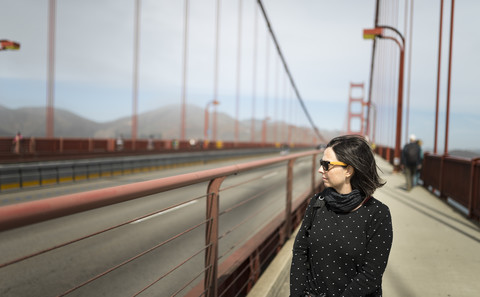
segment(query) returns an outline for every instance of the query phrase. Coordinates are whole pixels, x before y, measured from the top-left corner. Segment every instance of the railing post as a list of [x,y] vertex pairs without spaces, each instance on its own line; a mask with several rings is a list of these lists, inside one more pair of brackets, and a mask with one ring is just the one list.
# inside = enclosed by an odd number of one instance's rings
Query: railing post
[[312,168],[311,181],[312,193],[315,193],[316,190],[315,185],[315,177],[317,169],[317,165],[316,156],[318,155],[314,154],[312,157]]
[[287,177],[286,200],[285,221],[284,238],[287,239],[290,237],[291,223],[292,198],[293,186],[293,167],[295,160],[296,159],[291,159],[288,161],[287,170]]
[[475,190],[477,186],[478,181],[479,180],[475,178],[475,166],[480,160],[480,158],[473,158],[471,161],[470,176],[470,180],[469,199],[468,204],[469,218],[473,218],[474,206]]
[[439,186],[438,192],[439,190],[439,197],[442,198],[443,198],[443,187],[444,171],[445,159],[446,155],[444,153],[441,157],[440,174],[439,179],[439,183],[438,188]]
[[258,281],[260,274],[260,269],[261,269],[259,253],[258,248],[251,256],[250,254],[249,260],[250,276],[247,287],[247,292],[249,292],[257,281]]
[[207,222],[206,226],[205,243],[207,247],[205,255],[205,279],[204,286],[206,293],[205,297],[217,297],[218,281],[217,283],[218,264],[217,260],[218,256],[218,231],[219,209],[219,189],[221,184],[226,177],[227,176],[216,178],[210,181],[207,191],[206,208],[206,216]]

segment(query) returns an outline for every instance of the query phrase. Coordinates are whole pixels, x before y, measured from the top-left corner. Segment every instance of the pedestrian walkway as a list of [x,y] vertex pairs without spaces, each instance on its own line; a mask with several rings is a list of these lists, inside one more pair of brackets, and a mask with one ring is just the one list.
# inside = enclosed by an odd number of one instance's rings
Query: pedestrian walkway
[[[374,196],[389,206],[392,215],[394,238],[388,265],[383,278],[383,289],[385,297],[430,297],[434,296],[457,297],[471,297],[480,296],[480,225],[469,220],[453,208],[419,185],[409,192],[405,191],[405,180],[402,174],[394,173],[391,165],[384,160],[377,158],[377,164],[382,169],[381,177],[387,181],[386,185],[375,192]],[[289,267],[291,260],[291,251],[293,244],[294,234],[257,283],[247,297],[263,297],[267,296],[284,297],[289,297]]]

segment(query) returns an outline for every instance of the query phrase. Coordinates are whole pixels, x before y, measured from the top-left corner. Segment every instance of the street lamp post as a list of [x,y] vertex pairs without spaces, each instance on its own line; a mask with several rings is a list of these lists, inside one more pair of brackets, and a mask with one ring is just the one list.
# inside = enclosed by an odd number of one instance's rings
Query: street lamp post
[[267,116],[263,121],[262,130],[262,146],[265,146],[266,142],[267,126],[267,121],[270,120],[270,117]]
[[205,111],[204,120],[205,118],[204,127],[204,146],[205,148],[208,144],[209,139],[208,135],[209,123],[209,109],[210,105],[216,105],[220,104],[220,102],[216,100],[211,100],[213,101],[208,102],[206,106]]
[[[372,103],[369,104],[371,110],[373,111],[373,118],[372,129],[371,138],[371,142],[375,144],[376,142],[375,137],[376,127],[377,111],[376,104]],[[367,132],[367,136],[369,132],[368,127]]]
[[[392,40],[399,46],[400,50],[399,73],[398,93],[397,106],[396,132],[396,136],[394,152],[394,172],[400,172],[401,148],[402,115],[403,103],[403,87],[404,65],[404,52],[405,42],[404,38],[400,32],[396,29],[392,27],[388,26],[378,26],[373,29],[364,29],[363,36],[364,34],[364,39],[373,39],[377,37],[379,38]],[[401,43],[396,39],[390,36],[383,36],[383,29],[388,29],[393,31],[400,36],[402,42]]]

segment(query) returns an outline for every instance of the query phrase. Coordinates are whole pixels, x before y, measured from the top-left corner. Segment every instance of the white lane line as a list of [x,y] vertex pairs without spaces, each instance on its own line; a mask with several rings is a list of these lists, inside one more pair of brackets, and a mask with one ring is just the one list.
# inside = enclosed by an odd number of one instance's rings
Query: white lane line
[[278,171],[276,171],[271,173],[270,173],[263,176],[262,175],[262,179],[266,179],[274,176],[278,174]]
[[195,200],[172,208],[155,214],[148,216],[144,218],[139,219],[130,223],[130,224],[134,224],[143,222],[147,220],[151,219],[164,214],[177,210],[182,208],[193,204],[197,202],[197,200]]

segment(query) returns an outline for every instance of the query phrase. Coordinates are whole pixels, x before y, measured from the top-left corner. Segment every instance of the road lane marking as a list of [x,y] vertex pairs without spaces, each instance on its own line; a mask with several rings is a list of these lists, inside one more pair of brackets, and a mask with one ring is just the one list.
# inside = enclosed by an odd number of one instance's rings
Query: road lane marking
[[276,171],[271,173],[270,173],[263,176],[262,175],[262,179],[266,179],[274,176],[278,174],[278,171]]
[[130,223],[130,224],[134,224],[143,222],[147,220],[151,219],[164,214],[177,210],[182,208],[193,204],[197,202],[197,200],[195,200],[172,208],[143,218],[137,220]]

